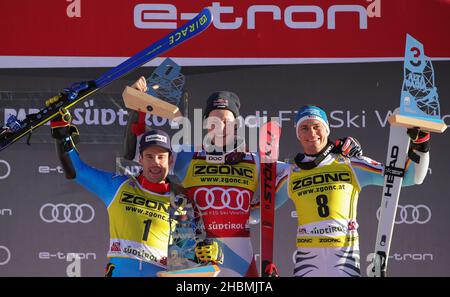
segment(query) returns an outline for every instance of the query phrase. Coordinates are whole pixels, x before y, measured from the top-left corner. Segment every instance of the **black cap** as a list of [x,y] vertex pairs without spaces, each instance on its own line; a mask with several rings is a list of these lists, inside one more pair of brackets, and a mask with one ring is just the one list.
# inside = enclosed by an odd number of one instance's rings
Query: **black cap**
[[219,91],[211,94],[207,100],[206,107],[204,113],[204,118],[208,117],[211,111],[217,109],[223,109],[230,110],[234,115],[236,119],[239,115],[240,101],[238,96],[234,93],[230,91]]
[[143,134],[140,140],[139,147],[139,152],[141,153],[147,148],[151,146],[158,146],[165,149],[169,151],[169,153],[172,153],[170,139],[169,135],[165,132],[161,130],[154,129],[146,132]]

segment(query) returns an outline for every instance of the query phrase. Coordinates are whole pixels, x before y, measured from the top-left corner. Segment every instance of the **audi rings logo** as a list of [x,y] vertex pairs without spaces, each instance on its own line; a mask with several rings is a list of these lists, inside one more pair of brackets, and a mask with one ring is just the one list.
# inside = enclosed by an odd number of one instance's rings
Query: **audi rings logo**
[[[10,175],[11,171],[11,168],[8,162],[4,160],[0,160],[0,181],[1,179],[5,179]],[[6,168],[6,170],[4,169],[1,168]]]
[[0,246],[0,266],[5,265],[10,261],[11,255],[11,254],[8,248],[4,246]]
[[42,206],[40,210],[40,216],[43,221],[47,223],[90,223],[94,219],[95,215],[94,209],[91,205],[87,204],[79,204],[81,205],[73,204],[55,204],[47,203]]
[[226,188],[217,187],[207,188],[203,187],[197,189],[194,193],[194,199],[199,210],[205,210],[210,209],[219,210],[223,209],[236,210],[241,210],[245,212],[248,212],[250,208],[250,203],[251,195],[248,190],[240,190],[235,188],[231,188],[225,189]]
[[[419,205],[398,205],[397,209],[397,213],[395,221],[395,224],[403,224],[401,223],[410,224],[424,224],[428,223],[431,219],[432,215],[431,209],[425,205],[421,204]],[[376,215],[378,220],[380,219],[381,208],[378,208]]]

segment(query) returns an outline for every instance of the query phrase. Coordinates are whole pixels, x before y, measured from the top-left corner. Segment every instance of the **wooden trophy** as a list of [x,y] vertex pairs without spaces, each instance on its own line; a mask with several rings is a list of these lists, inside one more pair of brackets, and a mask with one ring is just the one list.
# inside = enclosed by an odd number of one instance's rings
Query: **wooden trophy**
[[182,95],[182,90],[185,82],[184,75],[180,73],[180,66],[169,58],[167,58],[160,66],[159,65],[147,80],[148,90],[146,93],[141,92],[131,87],[127,86],[122,94],[125,105],[127,108],[141,112],[149,113],[171,120],[182,115],[178,106]]

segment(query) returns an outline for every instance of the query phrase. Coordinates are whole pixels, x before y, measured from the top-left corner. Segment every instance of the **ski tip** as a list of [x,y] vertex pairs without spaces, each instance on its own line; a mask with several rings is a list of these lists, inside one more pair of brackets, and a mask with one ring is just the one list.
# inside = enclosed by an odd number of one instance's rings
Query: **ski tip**
[[211,22],[213,19],[213,15],[211,11],[210,7],[205,7],[205,9],[204,7],[200,13],[201,14],[203,14],[207,16],[209,20],[210,18]]
[[260,126],[260,132],[259,130],[260,135],[259,135],[261,140],[270,143],[274,141],[278,141],[281,135],[281,128],[280,124],[276,121],[269,121]]
[[210,7],[206,7],[202,9],[198,15],[199,19],[202,20],[202,25],[206,26],[207,27],[212,23],[213,19],[213,15],[211,11]]

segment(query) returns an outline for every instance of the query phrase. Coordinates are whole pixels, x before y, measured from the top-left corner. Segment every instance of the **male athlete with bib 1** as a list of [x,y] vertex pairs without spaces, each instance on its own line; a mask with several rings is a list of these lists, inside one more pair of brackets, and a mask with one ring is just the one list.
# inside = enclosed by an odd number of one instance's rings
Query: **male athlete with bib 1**
[[[310,105],[300,108],[295,119],[296,127],[296,133],[304,153],[296,156],[294,165],[287,169],[283,177],[278,180],[278,189],[276,199],[277,208],[290,198],[294,203],[298,217],[296,262],[293,276],[360,276],[360,266],[359,247],[356,216],[358,196],[363,187],[370,185],[377,185],[382,186],[384,182],[384,165],[363,156],[358,142],[350,137],[338,144],[334,144],[329,141],[330,130],[326,114],[320,107]],[[408,134],[411,138],[411,147],[410,156],[415,156],[407,161],[403,185],[421,184],[427,173],[429,161],[429,134],[415,129],[409,129]],[[354,157],[349,158],[343,156],[342,152]]]
[[60,117],[59,121],[51,121],[52,135],[56,140],[58,155],[62,163],[67,178],[72,179],[96,195],[104,202],[108,209],[110,241],[107,255],[109,262],[106,268],[106,276],[131,277],[137,276],[148,277],[156,276],[157,272],[165,269],[167,264],[167,255],[171,229],[170,224],[174,227],[176,223],[169,219],[170,193],[170,182],[168,178],[169,169],[173,162],[173,158],[169,135],[162,130],[150,130],[143,134],[139,143],[139,162],[143,168],[142,172],[137,177],[121,175],[102,171],[89,166],[81,160],[75,146],[78,136],[78,130]]

